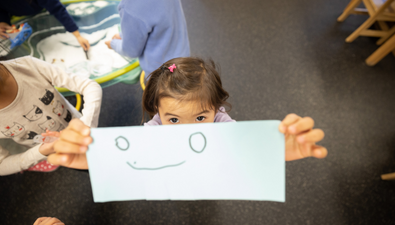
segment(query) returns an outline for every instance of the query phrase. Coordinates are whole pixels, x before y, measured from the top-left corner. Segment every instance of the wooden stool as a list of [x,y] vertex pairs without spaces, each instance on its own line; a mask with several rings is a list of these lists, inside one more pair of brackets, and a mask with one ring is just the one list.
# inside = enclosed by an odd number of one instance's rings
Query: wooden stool
[[[355,40],[358,36],[362,36],[381,37],[377,42],[378,45],[380,45],[386,41],[391,35],[395,33],[395,25],[390,29],[386,23],[386,21],[395,22],[395,4],[394,0],[351,0],[351,1],[344,10],[342,14],[338,17],[337,21],[341,22],[345,20],[350,14],[360,14],[369,15],[369,18],[348,37],[346,38],[346,42],[350,43]],[[381,29],[382,30],[373,30],[369,29],[376,21]],[[365,9],[357,8],[357,7],[362,1],[365,6]]]
[[395,56],[395,34],[389,39],[372,54],[367,58],[365,62],[366,62],[367,65],[372,66],[376,65],[378,62],[392,51],[394,51],[393,52]]

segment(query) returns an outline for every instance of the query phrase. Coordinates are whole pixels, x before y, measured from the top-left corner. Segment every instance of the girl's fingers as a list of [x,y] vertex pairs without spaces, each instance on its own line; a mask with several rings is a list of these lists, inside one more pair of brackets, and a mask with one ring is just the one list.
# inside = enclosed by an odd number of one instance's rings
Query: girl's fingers
[[50,136],[55,137],[60,137],[60,132],[50,131],[48,131],[45,133],[40,134],[44,137]]
[[304,158],[313,156],[312,150],[314,145],[310,143],[304,143],[302,149],[301,147],[300,152],[303,157]]
[[47,217],[43,218],[43,219],[39,224],[39,225],[43,225],[47,223],[51,218],[52,217]]
[[316,146],[318,145],[314,146],[313,145],[312,152],[312,156],[316,158],[325,158],[327,156],[328,152],[326,148],[321,146]]
[[89,50],[90,46],[89,41],[86,40],[85,45],[86,50]]
[[59,219],[55,218],[51,218],[46,222],[43,221],[43,225],[52,225],[56,223],[61,223],[61,221]]
[[[84,136],[88,136],[90,133],[90,128],[84,124],[81,120],[77,119],[72,119],[74,120],[71,120],[66,130],[70,129],[75,131],[79,133]],[[62,133],[63,135],[63,132]]]
[[280,132],[285,133],[287,129],[288,126],[298,121],[301,117],[297,115],[292,113],[293,114],[288,114],[282,121],[279,126],[279,128]]
[[310,157],[321,158],[325,158],[327,154],[327,149],[324,147],[316,145],[309,143],[305,143],[304,145],[303,143],[303,147],[300,151],[300,154],[304,157],[302,158]]
[[39,225],[43,220],[47,218],[48,217],[41,217],[37,219],[33,225]]
[[67,142],[78,145],[87,146],[92,143],[93,139],[89,136],[83,136],[79,133],[73,130],[67,129],[63,131],[61,135],[61,140]]
[[74,155],[72,154],[66,154],[57,153],[49,155],[47,159],[49,163],[53,164],[54,165],[58,165],[67,167],[71,164],[74,157]]
[[312,118],[308,117],[305,117],[300,119],[293,124],[289,126],[288,127],[287,131],[291,134],[297,134],[311,130],[314,126],[314,121]]
[[61,140],[57,140],[54,145],[54,149],[56,153],[80,154],[84,153],[88,150],[88,146],[84,146]]
[[58,153],[54,154],[51,154],[47,159],[51,164],[58,165],[71,168],[80,169],[88,169],[86,154],[67,154]]
[[321,141],[324,137],[325,136],[324,132],[320,129],[314,129],[309,131],[304,133],[305,134],[298,135],[297,140],[297,141],[302,144],[303,143],[313,143]]

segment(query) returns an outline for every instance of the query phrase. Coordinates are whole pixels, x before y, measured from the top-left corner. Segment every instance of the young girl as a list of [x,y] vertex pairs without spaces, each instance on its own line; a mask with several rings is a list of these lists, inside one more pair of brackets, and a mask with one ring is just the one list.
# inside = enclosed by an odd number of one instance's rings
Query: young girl
[[[53,144],[40,144],[34,143],[33,138],[37,135],[49,130],[58,131],[63,130],[73,118],[80,118],[82,123],[86,126],[97,127],[100,110],[102,93],[100,85],[91,80],[67,74],[59,68],[40,60],[28,56],[8,61],[0,61],[0,139],[11,139],[17,143],[23,145],[30,147],[27,151],[19,154],[10,155],[9,151],[0,145],[0,175],[6,175],[25,170],[35,164],[45,159],[49,154],[53,153]],[[84,108],[81,115],[53,86],[64,87],[70,90],[84,95]]]
[[[221,80],[213,62],[206,62],[198,58],[184,57],[186,58],[176,58],[168,61],[152,73],[143,95],[143,110],[147,112],[153,119],[143,125],[166,125],[200,123],[225,122],[234,122],[226,112],[224,106],[231,106],[226,101],[229,95],[223,88]],[[302,118],[294,114],[288,114],[279,126],[279,131],[285,134],[286,148],[286,160],[290,161],[312,156],[318,158],[324,158],[327,154],[326,148],[314,144],[323,139],[324,135],[323,131],[319,129],[313,129],[314,123],[313,119],[306,117]],[[85,153],[93,139],[90,136],[90,129],[78,120],[73,120],[65,130],[61,133],[60,138],[55,144],[54,147],[56,153],[49,156],[48,160],[53,164],[82,169],[88,169]]]

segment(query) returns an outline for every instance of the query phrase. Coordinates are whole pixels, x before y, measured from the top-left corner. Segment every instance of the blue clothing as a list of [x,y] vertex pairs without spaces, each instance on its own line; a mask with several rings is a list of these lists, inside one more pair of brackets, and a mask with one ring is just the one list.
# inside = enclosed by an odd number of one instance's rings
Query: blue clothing
[[26,0],[0,0],[0,22],[5,22],[11,25],[10,21],[11,15],[18,16],[33,15],[39,13],[45,8],[50,14],[55,16],[55,17],[65,28],[69,32],[73,32],[79,29],[78,27],[63,5],[57,0],[30,0],[32,1]]
[[161,66],[164,62],[177,57],[186,57],[190,56],[190,49],[186,22],[182,7],[180,0],[122,0],[118,7],[121,20],[122,40],[114,39],[111,42],[111,47],[119,54],[134,58],[138,57],[142,68],[146,73],[146,77],[155,70]]

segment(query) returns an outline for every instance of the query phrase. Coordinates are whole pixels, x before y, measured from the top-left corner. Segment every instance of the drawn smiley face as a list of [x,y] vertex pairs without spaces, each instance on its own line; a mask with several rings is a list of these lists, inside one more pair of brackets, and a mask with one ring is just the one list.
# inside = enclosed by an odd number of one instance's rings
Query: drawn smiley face
[[[192,151],[199,154],[203,152],[205,149],[207,145],[207,140],[205,136],[202,132],[198,132],[191,134],[189,137],[189,146]],[[163,165],[156,167],[140,167],[136,166],[137,162],[135,160],[133,164],[127,161],[126,163],[132,168],[136,170],[158,170],[167,168],[180,166],[186,162],[186,160],[182,161],[182,162],[174,164],[168,164],[164,163]],[[130,144],[127,138],[123,137],[124,136],[120,136],[115,139],[115,145],[118,149],[122,151],[126,151],[130,148]]]

